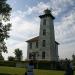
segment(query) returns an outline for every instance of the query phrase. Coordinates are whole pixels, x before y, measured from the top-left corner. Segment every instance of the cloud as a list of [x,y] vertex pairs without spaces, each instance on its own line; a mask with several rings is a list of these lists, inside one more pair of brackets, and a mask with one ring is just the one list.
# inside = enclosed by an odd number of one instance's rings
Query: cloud
[[[39,20],[36,16],[36,20],[34,17],[33,20],[34,21],[28,21],[30,20],[26,19],[26,14],[25,16],[22,12],[23,11],[16,11],[18,12],[14,12],[11,17],[11,21],[12,25],[11,30],[9,33],[10,33],[10,37],[6,42],[8,49],[8,53],[9,51],[8,55],[6,54],[3,55],[6,56],[4,55],[9,56],[11,55],[14,56],[14,52],[13,54],[14,50],[14,49],[18,48],[22,49],[22,50],[24,54],[23,53],[24,59],[26,58],[27,50],[27,43],[26,45],[25,41],[33,37],[38,35],[39,33],[39,28],[40,26],[38,20]],[[22,16],[21,17],[22,14],[24,15]]]
[[[74,39],[73,37],[75,37],[74,35],[75,33],[74,33],[75,32],[75,25],[74,24],[75,23],[75,13],[74,13],[75,11],[72,12],[71,13],[69,13],[69,15],[65,17],[65,16],[63,16],[60,22],[56,22],[55,30],[56,29],[56,38],[59,39],[61,43],[62,42],[62,39],[64,43],[68,40],[68,41],[72,39]],[[70,39],[68,40],[68,39]]]
[[74,47],[75,43],[75,24],[74,26],[75,22],[75,10],[71,10],[70,12],[65,13],[65,15],[62,15],[62,19],[61,17],[59,22],[59,20],[55,22],[55,30],[56,40],[60,43],[59,48],[59,53],[60,59],[63,58],[61,59],[67,58],[72,59],[72,54],[75,54],[75,50],[74,52],[75,46]]
[[48,0],[45,4],[43,0],[43,3],[41,0],[36,6],[30,7],[28,5],[28,8],[26,12],[25,13],[25,14],[29,14],[27,15],[34,13],[39,13],[39,14],[43,13],[44,10],[48,8],[52,10],[53,15],[57,16],[68,9],[70,7],[72,7],[72,9],[75,3],[75,1],[73,0],[53,0],[55,1],[51,0],[50,1]]
[[[38,34],[39,30],[39,26],[40,26],[38,21],[39,19],[38,20],[36,16],[36,20],[34,17],[33,20],[34,21],[30,21],[26,19],[26,15],[22,16],[20,15],[24,14],[20,11],[20,13],[18,12],[13,13],[14,17],[13,15],[11,21],[12,22],[12,26],[10,34],[11,36],[15,37],[16,34],[17,39],[18,38],[21,37],[23,38],[24,36],[24,38],[28,36],[31,36],[35,35],[35,33]],[[14,16],[14,14],[15,14],[15,15]],[[17,14],[18,14],[18,15],[17,16]],[[37,22],[38,22],[38,23],[37,24]],[[16,32],[17,33],[15,33],[15,32]],[[14,33],[14,34],[13,35],[13,33]],[[31,35],[31,33],[32,33],[32,34]],[[29,34],[30,35],[28,35],[28,34]],[[18,36],[20,37],[17,37]]]
[[42,13],[45,9],[49,8],[49,5],[50,4],[41,2],[39,3],[35,6],[31,7],[28,8],[27,12],[28,14],[37,13]]
[[75,44],[75,43],[72,43],[64,45],[59,45],[59,53],[60,59],[66,59],[64,58],[72,59],[72,55],[75,54],[75,46],[74,48]]
[[52,8],[54,16],[55,15],[56,16],[60,15],[60,14],[68,9],[71,10],[69,8],[74,6],[75,2],[74,0],[53,0],[55,1],[51,0],[50,1],[50,7]]

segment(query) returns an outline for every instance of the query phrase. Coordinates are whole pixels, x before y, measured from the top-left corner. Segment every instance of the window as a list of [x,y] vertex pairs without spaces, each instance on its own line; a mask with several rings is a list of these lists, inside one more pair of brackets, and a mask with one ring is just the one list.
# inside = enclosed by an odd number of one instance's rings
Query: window
[[38,40],[36,43],[36,48],[38,48]]
[[42,59],[45,59],[45,52],[42,52]]
[[43,35],[46,35],[46,30],[44,28],[43,33]]
[[32,43],[29,43],[29,47],[31,50],[32,46]]
[[33,54],[29,53],[29,59],[32,59],[32,55]]
[[46,46],[46,42],[47,41],[43,40],[42,45],[44,48]]
[[43,25],[46,25],[46,19],[43,20]]

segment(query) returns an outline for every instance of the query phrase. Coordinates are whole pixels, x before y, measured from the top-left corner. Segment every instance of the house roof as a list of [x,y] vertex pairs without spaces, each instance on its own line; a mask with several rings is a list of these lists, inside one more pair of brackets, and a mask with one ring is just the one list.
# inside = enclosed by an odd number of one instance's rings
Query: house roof
[[[38,36],[36,37],[35,37],[26,41],[27,42],[35,42],[39,40],[39,36]],[[59,43],[55,41],[55,43],[59,45]]]
[[33,42],[38,41],[39,37],[38,35],[37,37],[35,37],[26,41],[27,42]]

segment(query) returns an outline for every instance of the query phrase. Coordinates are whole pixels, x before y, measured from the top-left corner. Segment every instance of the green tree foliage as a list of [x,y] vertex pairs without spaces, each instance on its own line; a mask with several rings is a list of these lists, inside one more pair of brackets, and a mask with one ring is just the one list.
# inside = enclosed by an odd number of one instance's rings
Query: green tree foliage
[[23,60],[22,59],[22,54],[23,56],[22,49],[21,51],[18,47],[17,50],[16,48],[14,54],[15,52],[15,59],[19,61]]
[[5,3],[8,1],[6,0],[0,0],[0,15],[2,15],[2,19],[5,21],[11,20],[9,19],[10,15],[10,12],[12,8],[11,8],[9,4]]
[[0,54],[3,50],[3,52],[7,52],[7,47],[6,46],[5,39],[9,38],[8,30],[9,32],[10,30],[11,25],[9,21],[10,21],[10,13],[12,9],[8,3],[7,5],[7,0],[0,0]]
[[15,57],[11,56],[9,56],[8,59],[8,61],[14,61],[15,59]]

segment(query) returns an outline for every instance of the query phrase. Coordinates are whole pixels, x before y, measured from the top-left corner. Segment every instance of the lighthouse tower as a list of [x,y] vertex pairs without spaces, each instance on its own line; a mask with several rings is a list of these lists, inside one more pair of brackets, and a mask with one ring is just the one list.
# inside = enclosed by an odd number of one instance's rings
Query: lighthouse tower
[[58,45],[57,41],[56,43],[55,40],[54,28],[54,24],[53,20],[55,19],[53,15],[52,15],[50,10],[46,9],[44,12],[44,14],[39,16],[41,20],[40,23],[40,31],[39,40],[39,44],[40,48],[39,46],[40,52],[41,56],[42,54],[41,59],[44,60],[54,61],[58,60],[58,49],[56,48]]

